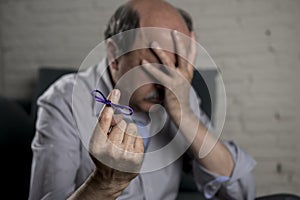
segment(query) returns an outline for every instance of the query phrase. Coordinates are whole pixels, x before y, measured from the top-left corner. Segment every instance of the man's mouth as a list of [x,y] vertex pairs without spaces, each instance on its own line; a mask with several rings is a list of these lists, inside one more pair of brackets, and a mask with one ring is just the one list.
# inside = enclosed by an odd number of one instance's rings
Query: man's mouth
[[160,91],[156,90],[154,90],[152,91],[146,95],[146,98],[145,96],[144,100],[149,101],[155,103],[161,103],[163,99],[163,95],[158,92]]

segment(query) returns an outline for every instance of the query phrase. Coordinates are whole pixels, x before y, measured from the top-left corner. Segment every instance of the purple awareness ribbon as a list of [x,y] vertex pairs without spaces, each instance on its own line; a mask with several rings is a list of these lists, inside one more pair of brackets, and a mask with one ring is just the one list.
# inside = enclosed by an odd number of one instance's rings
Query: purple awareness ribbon
[[[93,90],[91,93],[92,96],[94,97],[95,101],[105,104],[108,106],[110,106],[119,112],[125,115],[131,115],[133,114],[133,110],[132,108],[128,106],[115,104],[111,102],[111,101],[107,99],[101,91],[97,90]],[[101,97],[96,94],[99,94],[103,97]]]

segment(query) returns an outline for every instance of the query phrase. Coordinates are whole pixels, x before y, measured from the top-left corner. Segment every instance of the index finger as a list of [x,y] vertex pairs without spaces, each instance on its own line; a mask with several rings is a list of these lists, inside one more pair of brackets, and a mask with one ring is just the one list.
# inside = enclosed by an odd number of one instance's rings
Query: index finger
[[195,34],[193,31],[191,34],[191,41],[190,48],[188,56],[188,65],[187,67],[190,72],[192,72],[194,68],[194,66],[193,66],[196,59],[197,48]]
[[175,54],[177,58],[178,66],[180,68],[186,69],[186,62],[185,58],[187,54],[186,48],[184,44],[183,38],[182,37],[179,32],[175,30],[173,31],[172,32],[172,36],[174,41],[175,49]]
[[[109,130],[111,125],[114,112],[114,110],[111,106],[105,105],[98,119],[101,130],[105,133],[108,133]],[[120,97],[120,92],[118,89],[114,89],[109,95],[108,98],[112,103],[117,104],[118,104]]]

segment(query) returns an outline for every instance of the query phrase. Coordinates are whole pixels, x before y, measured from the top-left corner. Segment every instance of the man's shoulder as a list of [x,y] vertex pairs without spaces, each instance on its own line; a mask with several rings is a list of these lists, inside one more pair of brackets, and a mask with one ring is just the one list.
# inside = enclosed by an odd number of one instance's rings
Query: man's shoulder
[[39,97],[38,102],[45,101],[52,101],[58,98],[64,98],[69,97],[72,93],[74,85],[76,79],[76,75],[77,74],[74,73],[70,74],[64,75],[57,80],[47,88],[43,94]]
[[93,75],[94,76],[96,68],[96,66],[93,66],[83,71],[75,73],[72,73],[64,75],[58,79],[52,84],[46,90],[38,99],[38,103],[45,102],[51,102],[53,103],[57,101],[66,101],[70,103],[71,103],[73,94],[74,88],[77,82],[81,82],[85,84],[85,87],[90,87],[95,84]]

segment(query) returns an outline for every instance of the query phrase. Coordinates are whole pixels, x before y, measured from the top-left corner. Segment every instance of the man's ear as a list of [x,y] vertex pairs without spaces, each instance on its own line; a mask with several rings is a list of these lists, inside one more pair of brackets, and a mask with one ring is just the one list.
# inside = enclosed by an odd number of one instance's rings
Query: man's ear
[[106,47],[108,63],[111,69],[114,70],[118,70],[118,61],[117,56],[118,48],[116,44],[113,40],[109,38],[106,43]]

